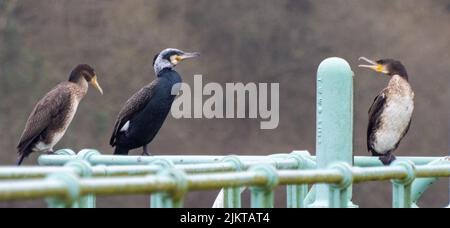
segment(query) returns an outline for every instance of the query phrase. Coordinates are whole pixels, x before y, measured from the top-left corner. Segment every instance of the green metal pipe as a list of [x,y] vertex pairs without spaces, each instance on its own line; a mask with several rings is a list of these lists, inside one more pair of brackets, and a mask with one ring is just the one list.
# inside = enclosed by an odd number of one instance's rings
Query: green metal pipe
[[[56,172],[73,172],[77,175],[76,170],[70,167],[47,167],[4,167],[0,168],[0,180],[10,179],[41,178]],[[139,165],[133,166],[129,165],[125,166],[110,166],[101,165],[92,167],[92,175],[96,177],[109,176],[132,176],[154,174],[158,172],[161,168],[156,165]],[[178,165],[174,167],[187,173],[192,174],[206,173],[227,172],[237,171],[235,166],[227,162],[222,162],[220,163],[190,164]],[[259,164],[270,164],[275,166],[279,169],[296,169],[299,163],[293,159],[285,159],[273,162],[267,161],[257,162],[259,161],[254,161],[244,162],[243,170],[246,170],[250,167]]]
[[[446,173],[440,171],[445,171],[445,167],[441,167],[450,164],[450,156],[445,158],[437,159],[431,162],[426,166],[416,168],[417,175],[418,179],[413,183],[412,188],[412,201],[416,207],[418,201],[425,191],[441,177],[446,177],[445,175]],[[448,169],[447,172],[450,172]],[[426,178],[419,178],[424,177]]]
[[[145,165],[157,159],[168,159],[172,161],[176,164],[189,164],[212,163],[218,163],[226,156],[208,156],[204,155],[198,156],[156,156],[152,157],[132,156],[123,156],[101,155],[95,155],[90,157],[90,163],[93,165],[114,165],[118,166],[127,165]],[[68,162],[77,158],[77,155],[41,155],[38,160],[38,164],[45,166],[61,166]],[[362,167],[382,167],[383,165],[377,157],[356,156],[354,159],[355,166]],[[444,158],[428,157],[398,157],[399,160],[408,160],[413,162],[417,165],[425,165],[437,159],[442,159]],[[269,156],[237,156],[244,161],[257,161],[266,160]],[[317,158],[314,156],[309,157],[315,162]],[[287,154],[279,154],[282,155],[289,155]]]
[[[355,157],[354,158],[354,165],[358,167],[382,167],[384,166],[381,162],[378,157],[373,157],[357,156]],[[441,158],[433,157],[398,157],[396,158],[400,161],[409,161],[413,162],[416,166],[429,164],[431,162]]]
[[72,168],[68,167],[19,167],[13,166],[15,167],[1,167],[0,170],[0,180],[17,179],[25,179],[42,178],[52,173],[61,172],[74,172],[76,171]]
[[403,168],[399,167],[374,167],[372,168],[353,168],[352,170],[354,183],[366,182],[373,181],[386,181],[394,179],[402,179],[406,177],[406,172]]
[[267,177],[263,175],[255,173],[249,172],[243,172],[241,173],[225,173],[221,174],[201,175],[192,175],[188,177],[188,185],[190,190],[203,190],[218,189],[226,187],[236,187],[253,186],[264,185],[267,181]]
[[[125,156],[103,155],[95,155],[90,157],[89,161],[93,165],[131,165],[148,164],[157,159],[163,159],[170,160],[176,164],[190,164],[213,163],[221,162],[220,161],[227,156],[209,156],[205,155],[195,156]],[[45,166],[61,166],[70,161],[77,158],[77,156],[69,155],[41,155],[38,159],[38,164]],[[239,159],[253,161],[251,160],[262,160],[267,159],[267,156],[239,156]]]
[[[209,163],[220,163],[227,156],[143,156],[123,156],[101,155],[94,155],[89,158],[88,162],[93,166],[100,165],[116,166],[133,165],[145,165],[159,159],[169,160],[179,165],[195,165]],[[38,163],[43,166],[61,166],[72,160],[76,159],[78,156],[68,155],[41,155],[38,159]],[[248,166],[264,163],[272,164],[273,162],[267,160],[269,156],[237,156],[242,160],[248,162]],[[286,158],[271,158],[271,160],[276,160],[275,165],[278,167],[291,167],[295,168],[296,161],[294,159]]]
[[153,165],[148,165],[146,166],[98,166],[92,167],[93,175],[93,176],[97,177],[118,176],[134,176],[154,174],[158,172],[160,169],[160,167]]
[[[146,194],[154,192],[169,192],[175,190],[177,186],[177,182],[168,177],[155,176],[137,177],[85,178],[77,180],[80,190],[81,195],[93,194],[98,195],[141,194]],[[234,187],[253,186],[264,186],[269,182],[269,177],[258,172],[239,172],[212,174],[193,175],[187,176],[187,188],[192,191],[199,190],[207,190]],[[54,180],[45,179],[41,180],[11,181],[4,182],[0,182],[0,200],[26,199],[39,198],[50,196],[64,197],[67,193],[66,185]],[[277,171],[278,185],[297,185],[319,183],[338,184],[343,181],[342,173],[336,170],[285,170],[283,171]],[[378,168],[352,168],[353,178],[354,182],[368,181],[372,180],[403,179],[407,173],[405,169],[397,167],[382,167]],[[416,171],[418,177],[424,177],[428,175],[446,176],[450,176],[450,165],[440,165],[435,167],[431,166],[418,167]]]
[[63,183],[59,182],[55,180],[26,180],[28,181],[14,182],[0,182],[0,201],[19,199],[24,200],[29,199],[44,198],[50,196],[65,198],[67,197],[67,186]]
[[450,176],[450,162],[449,160],[445,166],[444,164],[438,165],[431,165],[426,167],[424,166],[420,167],[416,167],[416,176],[419,178],[423,178],[432,176],[437,178],[442,177],[446,177]]
[[143,194],[155,192],[168,192],[175,189],[176,185],[175,181],[167,177],[153,176],[146,177],[129,177],[99,178],[95,178],[79,179],[81,195],[85,195],[91,193],[97,195],[114,195],[139,194]]
[[282,185],[296,184],[298,185],[305,184],[309,184],[324,183],[322,184],[339,183],[342,179],[342,175],[338,172],[334,170],[287,170],[283,171],[278,171],[279,179],[279,183]]
[[300,185],[290,185],[286,186],[287,190],[287,208],[306,208],[305,200],[307,197],[308,189],[308,185],[304,184]]

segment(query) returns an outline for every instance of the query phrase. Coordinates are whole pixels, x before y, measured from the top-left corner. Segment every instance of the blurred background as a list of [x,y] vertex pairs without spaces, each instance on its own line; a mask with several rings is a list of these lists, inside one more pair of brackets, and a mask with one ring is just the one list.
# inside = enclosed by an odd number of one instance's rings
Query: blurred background
[[[154,79],[152,64],[153,56],[165,47],[174,47],[189,51],[201,51],[201,58],[181,64],[177,69],[187,83],[192,84],[194,74],[203,74],[203,82],[255,82],[280,83],[280,126],[274,130],[264,131],[259,129],[259,120],[234,119],[228,120],[176,120],[170,116],[149,149],[154,153],[165,155],[172,154],[266,155],[297,150],[307,150],[315,154],[315,74],[318,64],[327,57],[338,56],[347,59],[355,72],[355,128],[354,147],[355,155],[367,156],[366,139],[367,112],[374,98],[389,80],[366,70],[357,69],[358,57],[363,56],[375,59],[389,57],[401,60],[407,67],[416,96],[416,110],[410,132],[397,151],[398,155],[419,156],[444,156],[449,152],[450,82],[450,0],[377,0],[235,0],[221,1],[199,0],[136,0],[132,1],[112,0],[0,0],[0,129],[0,165],[13,165],[16,158],[16,146],[28,116],[39,99],[58,83],[66,80],[73,67],[80,63],[89,63],[95,67],[105,93],[103,97],[92,89],[82,102],[70,128],[56,149],[71,148],[76,151],[86,148],[95,148],[106,154],[113,153],[108,143],[116,116],[123,104],[131,95]],[[391,203],[391,185],[387,182],[383,183],[355,185],[354,202],[362,207],[389,207]],[[427,192],[421,201],[422,207],[443,207],[448,201],[448,182],[443,180]],[[98,207],[148,207],[148,196],[99,198]],[[187,207],[211,207],[217,192],[189,193],[186,203]],[[41,207],[46,205],[41,201],[0,203],[0,207]],[[26,165],[36,165],[36,155],[26,161]],[[282,207],[284,200],[281,189],[277,200]]]

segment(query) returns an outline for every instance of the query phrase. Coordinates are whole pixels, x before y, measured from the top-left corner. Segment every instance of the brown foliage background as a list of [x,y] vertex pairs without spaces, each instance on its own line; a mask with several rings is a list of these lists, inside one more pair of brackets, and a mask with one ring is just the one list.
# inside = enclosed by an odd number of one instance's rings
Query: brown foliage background
[[[154,78],[151,63],[154,54],[167,47],[174,47],[203,53],[202,58],[177,67],[186,82],[192,84],[192,74],[204,74],[204,82],[280,82],[280,127],[271,131],[261,131],[257,120],[176,120],[170,117],[150,148],[156,154],[269,154],[304,149],[314,152],[315,144],[315,72],[318,65],[325,57],[336,56],[345,58],[353,65],[355,73],[355,155],[366,155],[365,138],[367,111],[374,97],[387,83],[387,79],[356,68],[358,56],[378,58],[390,57],[400,59],[408,68],[417,99],[414,120],[410,133],[399,148],[398,154],[416,156],[443,156],[449,151],[448,142],[450,67],[450,0],[423,1],[419,0],[237,0],[219,1],[197,0],[135,0],[131,1],[111,0],[0,0],[0,140],[0,165],[11,165],[16,160],[15,145],[23,129],[26,119],[37,101],[56,84],[66,79],[74,66],[79,63],[89,63],[95,67],[106,96],[100,96],[92,89],[82,104],[72,125],[57,148],[71,148],[76,151],[86,148],[96,148],[105,153],[112,153],[108,141],[116,115],[123,103],[136,91]],[[390,184],[363,184],[355,187],[355,202],[364,207],[390,207]],[[422,206],[443,206],[448,199],[446,184],[443,180],[423,197]],[[142,196],[128,198],[118,197],[99,199],[99,207],[121,206],[146,207],[148,201]],[[212,204],[215,192],[189,194],[186,205],[193,207],[207,207]],[[44,206],[41,201],[0,203],[0,207]],[[35,165],[35,156],[27,160],[28,165]]]

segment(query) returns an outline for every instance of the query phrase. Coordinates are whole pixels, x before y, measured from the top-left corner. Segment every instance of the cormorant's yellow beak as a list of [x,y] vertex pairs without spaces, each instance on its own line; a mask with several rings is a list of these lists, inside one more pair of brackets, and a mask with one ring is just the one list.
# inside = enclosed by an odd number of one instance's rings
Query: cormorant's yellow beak
[[371,65],[359,65],[360,68],[366,68],[371,69],[377,72],[385,73],[387,72],[385,66],[382,65],[377,63],[376,61],[369,59],[365,57],[360,57],[359,59],[360,61],[364,61],[370,64]]
[[178,55],[174,58],[179,62],[180,62],[187,59],[195,58],[200,56],[200,53],[196,52],[192,53],[185,53],[181,55]]
[[91,84],[99,91],[101,95],[103,95],[103,91],[99,84],[98,83],[96,74],[91,80]]

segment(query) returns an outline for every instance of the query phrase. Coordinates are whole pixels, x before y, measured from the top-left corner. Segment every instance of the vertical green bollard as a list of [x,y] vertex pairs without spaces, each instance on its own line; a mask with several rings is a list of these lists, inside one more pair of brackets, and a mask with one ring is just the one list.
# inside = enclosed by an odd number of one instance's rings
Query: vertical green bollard
[[329,203],[329,208],[347,208],[349,205],[348,200],[349,190],[353,183],[353,178],[352,169],[350,165],[344,162],[340,162],[332,165],[328,168],[336,170],[340,172],[342,176],[342,181],[337,184],[330,184]]
[[274,208],[274,190],[278,184],[278,177],[276,169],[270,165],[259,165],[251,168],[249,171],[259,173],[267,177],[267,182],[265,186],[256,186],[250,187],[251,195],[251,208]]
[[416,171],[414,164],[412,162],[404,161],[396,161],[391,165],[403,167],[407,172],[407,178],[400,180],[392,180],[393,186],[393,208],[411,208],[413,204],[412,195],[412,183],[414,182],[416,175],[415,173]]
[[[235,188],[225,188],[224,191],[224,208],[241,208],[241,190],[240,186]],[[235,167],[235,171],[242,171],[244,166],[244,165],[240,159],[236,156],[228,156],[230,157],[226,157],[221,161],[223,162],[227,162],[231,164]]]
[[[351,166],[353,162],[353,74],[350,66],[344,59],[338,58],[330,58],[323,61],[318,68],[317,77],[317,95],[316,152],[318,167],[320,169],[325,169],[335,162],[345,162]],[[316,207],[320,208],[329,206],[329,197],[330,189],[329,185],[323,184],[318,184],[316,188],[316,198],[314,203],[308,207]],[[348,198],[349,205],[353,205],[351,201],[351,189],[350,187]]]
[[[67,167],[71,167],[75,169],[77,174],[81,177],[92,177],[93,172],[89,163],[85,161],[81,160],[75,160],[68,162],[65,166]],[[87,194],[89,195],[81,196],[77,203],[77,207],[82,208],[95,208],[96,206],[96,199],[95,195],[91,194]]]
[[80,187],[77,180],[76,176],[70,173],[55,173],[50,175],[46,178],[49,180],[52,180],[60,182],[66,186],[67,190],[67,195],[63,198],[53,197],[49,197],[45,200],[49,208],[76,208],[78,207],[77,202],[79,199]]

